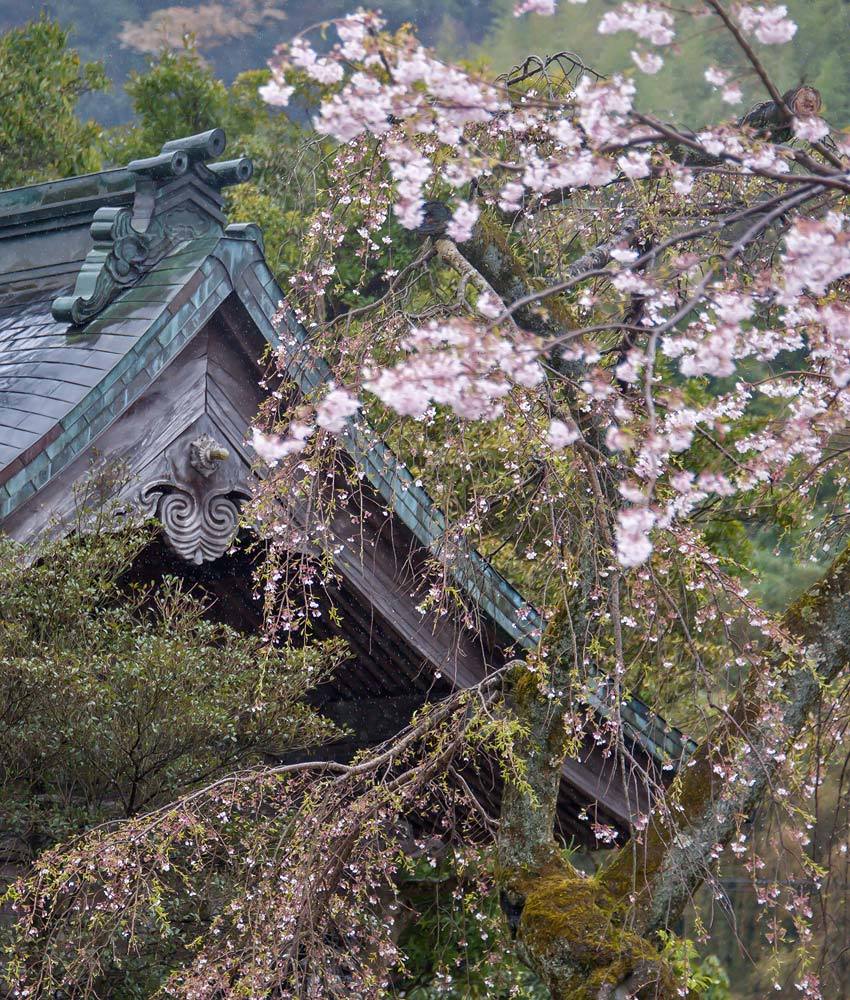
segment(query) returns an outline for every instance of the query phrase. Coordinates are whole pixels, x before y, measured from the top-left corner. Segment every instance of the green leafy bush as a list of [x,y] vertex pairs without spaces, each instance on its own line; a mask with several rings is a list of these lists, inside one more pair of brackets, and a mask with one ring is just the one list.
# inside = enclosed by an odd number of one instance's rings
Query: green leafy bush
[[67,48],[69,32],[55,21],[44,16],[0,36],[0,187],[6,188],[31,182],[94,171],[100,168],[102,130],[98,123],[81,121],[76,114],[77,102],[84,93],[107,90],[108,81],[101,63],[82,62],[77,51]]
[[320,743],[336,735],[334,727],[302,701],[312,686],[326,679],[345,653],[337,642],[277,650],[257,636],[240,634],[205,617],[206,605],[178,579],[166,578],[160,586],[122,586],[122,576],[150,537],[146,531],[69,537],[48,543],[32,563],[23,548],[7,538],[0,539],[0,805],[8,830],[34,850],[105,818],[135,815],[221,773],[274,754]]

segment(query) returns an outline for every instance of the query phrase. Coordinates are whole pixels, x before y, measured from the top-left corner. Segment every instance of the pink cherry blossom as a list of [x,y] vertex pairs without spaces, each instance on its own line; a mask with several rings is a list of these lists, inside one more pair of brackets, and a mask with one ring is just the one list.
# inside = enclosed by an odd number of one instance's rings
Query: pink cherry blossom
[[512,211],[519,210],[522,205],[522,201],[525,190],[524,185],[518,182],[511,181],[502,188],[499,201],[499,207],[506,211]]
[[[626,358],[617,365],[616,372],[616,376],[619,381],[630,383],[636,383],[640,376],[640,372],[645,362],[645,357],[641,351],[636,350],[632,350],[627,353]],[[612,441],[619,441],[620,437],[613,437]]]
[[622,247],[618,247],[611,250],[610,254],[611,258],[621,263],[631,263],[639,257],[638,251]]
[[726,476],[721,473],[706,471],[701,472],[697,480],[697,484],[699,488],[707,493],[715,493],[722,497],[727,497],[732,495],[736,492],[735,488]]
[[721,97],[724,102],[732,105],[739,104],[743,98],[743,94],[740,86],[736,83],[731,83],[723,88],[721,92]]
[[557,0],[525,0],[514,7],[513,13],[516,18],[527,13],[534,13],[545,16],[554,15],[556,8]]
[[651,154],[632,151],[625,155],[618,157],[617,161],[618,165],[625,176],[632,179],[636,179],[649,176],[650,172],[649,160]]
[[[614,452],[618,452],[629,448],[633,443],[633,437],[628,432],[624,430],[616,424],[612,424],[607,428],[605,436],[605,444],[609,451]],[[626,371],[629,363],[625,363],[618,367]]]
[[333,84],[341,81],[344,74],[341,64],[331,59],[324,57],[320,58],[312,47],[303,39],[296,37],[291,44],[289,50],[289,58],[293,65],[301,69],[318,82],[322,84]]
[[631,81],[616,74],[610,81],[594,82],[588,77],[583,77],[575,89],[575,96],[579,111],[577,119],[587,135],[595,144],[600,145],[625,137],[626,132],[627,116],[632,109],[635,87]]
[[788,16],[787,6],[779,5],[770,7],[760,4],[756,6],[743,5],[738,9],[737,16],[740,24],[744,31],[754,33],[757,40],[765,44],[783,44],[791,40],[797,30],[797,26]]
[[251,446],[258,456],[269,465],[274,465],[282,458],[297,454],[304,450],[308,439],[313,432],[314,426],[300,422],[294,422],[290,425],[287,437],[283,438],[277,435],[268,435],[256,428],[252,428],[251,435]]
[[621,3],[616,10],[607,12],[600,21],[598,31],[602,34],[612,34],[622,31],[631,31],[643,39],[657,45],[669,44],[674,38],[672,14],[655,4],[630,2]]
[[339,433],[345,428],[348,418],[357,412],[362,404],[345,389],[332,389],[318,405],[316,420],[319,426],[334,433]]
[[810,142],[817,142],[821,140],[829,134],[829,127],[823,119],[815,116],[804,118],[794,118],[793,123],[794,133],[796,137]]
[[550,423],[546,437],[547,443],[556,450],[560,450],[574,443],[579,439],[580,435],[577,427],[573,423],[568,424],[559,419],[553,419]]
[[383,26],[383,22],[374,15],[363,12],[335,22],[335,27],[341,41],[340,52],[347,60],[358,61],[364,59],[367,53],[364,43],[367,37],[367,31],[377,32]]
[[729,76],[727,72],[715,66],[709,66],[704,73],[704,77],[709,84],[716,87],[724,86]]
[[422,190],[432,171],[430,161],[415,149],[405,144],[392,142],[385,145],[384,150],[396,187],[398,197],[394,207],[394,212],[403,226],[410,229],[415,229],[421,224],[423,217],[422,205],[424,201]]
[[397,92],[373,77],[358,71],[352,75],[342,92],[334,94],[322,104],[314,123],[317,131],[323,134],[331,135],[341,141],[346,142],[367,131],[375,135],[382,135],[390,129],[389,120]]
[[628,568],[637,566],[647,561],[653,550],[653,545],[648,535],[656,522],[656,515],[648,507],[634,507],[621,510],[617,516],[616,534],[617,558],[621,565]]
[[722,99],[725,103],[734,104],[740,103],[742,99],[742,92],[739,84],[728,81],[728,72],[715,66],[711,66],[705,70],[704,74],[706,81],[715,87],[722,88],[721,95]]
[[446,230],[448,236],[456,242],[461,243],[465,242],[472,236],[473,230],[480,213],[480,209],[477,205],[466,202],[460,202],[455,208],[451,219]]
[[476,308],[481,315],[491,319],[497,318],[505,312],[505,307],[503,302],[493,293],[484,291],[478,298],[476,304]]
[[420,417],[431,403],[446,405],[463,418],[477,420],[493,420],[502,414],[502,405],[499,401],[510,391],[512,383],[532,388],[542,380],[543,374],[533,342],[520,338],[512,340],[466,321],[455,320],[445,323],[435,321],[413,331],[407,341],[408,357],[389,368],[383,368],[368,376],[364,386],[399,414]]
[[266,84],[258,88],[258,92],[261,98],[267,103],[272,106],[279,107],[283,107],[287,106],[294,91],[295,87],[285,85],[281,80],[273,76],[271,80]]
[[832,282],[850,273],[850,234],[844,229],[845,217],[831,212],[824,221],[812,219],[801,219],[792,226],[785,239],[785,252],[782,258],[785,274],[782,300],[789,303],[806,288],[816,295],[823,295]]
[[412,52],[401,54],[392,69],[392,74],[394,82],[406,87],[419,82],[425,82],[439,71],[439,67],[423,48],[417,46]]
[[693,172],[685,168],[675,168],[671,173],[673,190],[678,194],[683,195],[689,194],[694,186],[695,180]]
[[656,54],[635,50],[631,50],[630,54],[633,61],[638,68],[643,72],[649,75],[653,75],[659,72],[664,65],[664,61],[662,57]]

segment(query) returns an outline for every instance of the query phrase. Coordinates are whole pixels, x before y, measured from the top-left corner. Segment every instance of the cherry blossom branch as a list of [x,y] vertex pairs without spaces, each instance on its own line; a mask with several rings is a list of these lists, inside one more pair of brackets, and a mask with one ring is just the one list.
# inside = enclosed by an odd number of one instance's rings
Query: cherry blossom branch
[[[634,270],[655,260],[661,252],[683,242],[687,242],[720,232],[734,223],[756,215],[762,216],[765,209],[775,205],[782,210],[770,213],[770,221],[780,217],[792,208],[813,196],[813,192],[807,187],[806,191],[790,196],[784,193],[764,202],[749,206],[707,226],[698,226],[665,239],[624,266],[628,270]],[[541,289],[528,292],[506,306],[510,313],[518,312],[539,301],[571,290],[588,279],[596,277],[613,277],[614,273],[605,267],[598,267],[592,270],[583,271],[560,282],[552,283]],[[623,328],[614,323],[586,328],[570,333],[570,337],[597,330]],[[746,242],[751,242],[753,237],[760,230],[756,228]],[[704,281],[702,290],[708,283]],[[813,180],[811,185],[818,183]]]
[[[689,717],[718,718],[710,779],[738,790],[738,775],[770,772],[759,787],[769,793],[782,750],[752,741],[776,731],[771,692],[779,681],[782,640],[764,656],[750,635],[771,637],[775,629],[700,530],[704,523],[722,524],[732,496],[755,505],[810,469],[804,488],[819,475],[830,436],[849,419],[850,351],[845,343],[849,312],[841,283],[850,272],[850,230],[840,197],[850,189],[843,158],[787,148],[779,136],[815,139],[827,125],[778,92],[750,47],[774,102],[763,110],[767,133],[722,126],[694,135],[634,110],[635,88],[627,78],[581,79],[565,100],[504,100],[506,92],[434,60],[408,36],[394,48],[371,36],[355,40],[364,53],[322,107],[321,126],[355,162],[370,148],[384,170],[385,203],[409,231],[439,238],[443,262],[479,291],[478,310],[489,322],[456,319],[435,274],[428,274],[435,297],[414,316],[392,316],[389,334],[367,321],[361,337],[377,339],[372,357],[402,356],[401,362],[351,378],[397,413],[427,420],[410,430],[410,451],[424,468],[435,454],[430,427],[458,419],[451,440],[470,461],[457,474],[473,500],[457,517],[457,538],[482,528],[488,497],[476,479],[475,434],[463,431],[463,419],[503,420],[501,482],[520,482],[520,461],[532,456],[546,472],[532,501],[502,533],[518,547],[543,538],[552,554],[529,574],[558,614],[509,695],[521,730],[513,745],[528,764],[527,780],[508,783],[499,836],[508,914],[524,956],[556,994],[596,999],[602,984],[629,992],[629,980],[647,960],[661,994],[674,995],[651,941],[629,939],[630,926],[654,929],[648,908],[673,914],[708,869],[716,846],[729,840],[740,810],[708,845],[705,801],[685,822],[652,774],[635,779],[627,765],[623,697],[650,640],[689,668],[703,713],[688,706]],[[562,759],[577,731],[589,724],[603,728],[625,788],[634,780],[656,793],[651,815],[634,817],[631,853],[605,882],[584,879],[560,860],[551,833]],[[572,926],[569,901],[589,895],[618,938],[600,933],[593,946],[617,954],[620,968],[580,961],[566,934],[554,933],[548,956],[540,947],[548,911]],[[675,37],[672,7],[626,1],[605,15],[605,32],[628,30],[660,47]],[[744,7],[736,17],[761,40],[780,41],[795,29],[777,7]],[[575,711],[576,689],[597,671],[611,675],[597,717]],[[683,889],[674,891],[641,855],[676,869],[679,849],[693,867]],[[616,243],[637,243],[622,227],[623,215],[645,220],[652,246],[617,249]],[[748,669],[751,679],[741,717],[729,715],[726,693]],[[547,356],[569,341],[561,381],[542,382]],[[736,373],[742,358],[768,368],[758,387]],[[529,62],[511,76],[534,74],[553,97],[545,65]],[[794,379],[781,373],[789,352],[801,352]],[[641,51],[634,62],[647,73],[659,57]],[[544,906],[552,879],[559,880],[556,906]],[[711,642],[736,657],[734,670],[713,651]],[[383,214],[365,229],[370,240],[384,223]],[[558,210],[527,218],[549,199]],[[567,266],[574,242],[589,249]],[[641,305],[617,323],[623,302]],[[736,755],[747,741],[752,751],[743,765]],[[711,440],[711,450],[690,446],[701,437]],[[500,226],[498,211],[520,226]],[[508,328],[507,317],[536,337]]]
[[774,102],[788,112],[781,94],[772,81],[748,40],[728,14],[720,0],[706,0],[707,4],[714,10],[747,58]]

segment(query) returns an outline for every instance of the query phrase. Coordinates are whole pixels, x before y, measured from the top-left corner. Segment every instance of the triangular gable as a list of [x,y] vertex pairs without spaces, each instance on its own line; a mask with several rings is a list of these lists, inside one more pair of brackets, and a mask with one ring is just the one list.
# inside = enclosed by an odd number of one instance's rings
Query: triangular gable
[[[125,169],[0,193],[0,392],[0,518],[5,517],[59,473],[125,409],[219,305],[224,289],[221,270],[209,263],[224,232],[222,188],[249,179],[253,168],[247,159],[212,163],[225,147],[224,133],[218,129],[165,144],[159,156],[131,162]],[[236,227],[231,237],[260,239],[256,227]],[[73,275],[73,287],[62,294],[50,293]],[[191,317],[185,317],[187,301],[192,300]]]

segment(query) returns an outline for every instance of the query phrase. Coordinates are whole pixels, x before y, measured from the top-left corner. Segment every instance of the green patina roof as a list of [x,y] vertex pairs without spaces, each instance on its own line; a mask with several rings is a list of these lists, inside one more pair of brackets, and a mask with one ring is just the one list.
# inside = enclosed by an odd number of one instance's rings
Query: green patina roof
[[142,283],[127,291],[80,332],[54,320],[49,312],[52,296],[0,308],[0,502],[0,518],[9,513],[71,461],[140,394],[199,327],[190,320],[204,303],[210,315],[231,289],[222,285],[222,274],[216,272],[209,259],[220,240],[211,238],[183,245],[151,271]]

